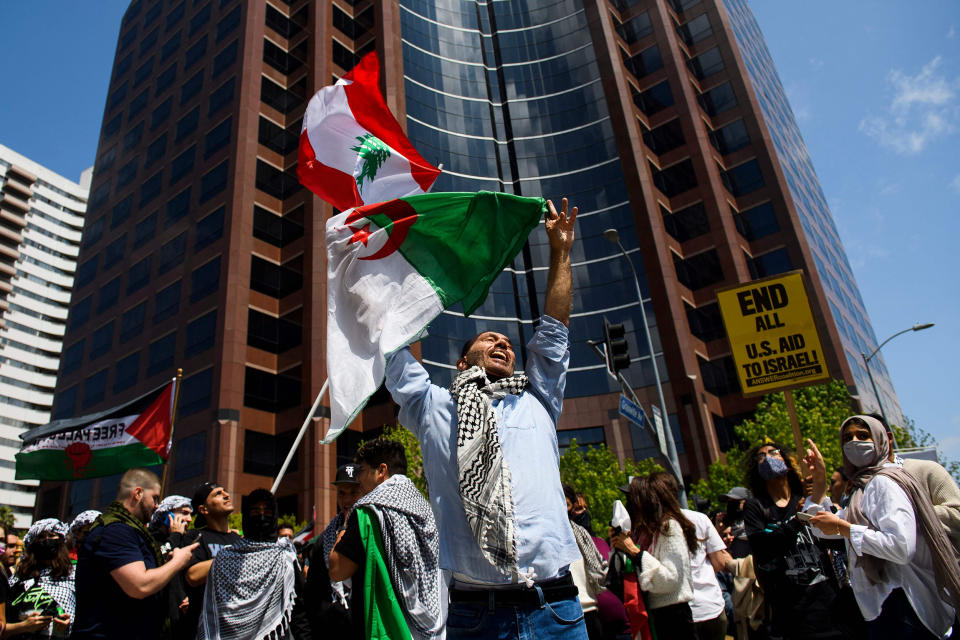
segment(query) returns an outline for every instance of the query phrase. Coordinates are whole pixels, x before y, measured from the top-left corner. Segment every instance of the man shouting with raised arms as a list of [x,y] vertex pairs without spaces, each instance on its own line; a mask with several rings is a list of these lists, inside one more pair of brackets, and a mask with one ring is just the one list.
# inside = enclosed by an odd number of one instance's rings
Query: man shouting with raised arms
[[588,638],[576,589],[566,567],[581,556],[569,525],[559,473],[556,427],[560,414],[569,359],[568,328],[572,299],[570,255],[577,212],[564,198],[559,213],[550,201],[544,227],[550,243],[550,263],[543,316],[529,344],[525,373],[516,374],[514,349],[507,336],[486,330],[467,342],[456,365],[458,373],[450,390],[431,384],[426,371],[405,348],[387,357],[386,384],[400,408],[399,421],[414,432],[420,443],[432,503],[440,535],[440,565],[453,573],[447,629],[448,637],[513,638],[536,631],[537,637]]

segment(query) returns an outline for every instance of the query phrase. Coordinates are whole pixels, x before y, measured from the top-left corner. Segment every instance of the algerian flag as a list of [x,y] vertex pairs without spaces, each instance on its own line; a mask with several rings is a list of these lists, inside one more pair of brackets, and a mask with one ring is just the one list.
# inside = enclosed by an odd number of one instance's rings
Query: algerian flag
[[16,456],[16,479],[65,480],[100,477],[122,473],[128,469],[164,463],[168,459],[171,445],[174,401],[177,384],[174,380],[128,403],[94,414],[66,420],[56,421],[29,431],[23,434],[24,445]]
[[329,219],[326,226],[328,269],[327,367],[330,385],[331,425],[323,443],[331,443],[359,412],[384,379],[385,355],[409,344],[444,309],[460,301],[467,316],[484,301],[492,282],[517,254],[546,209],[545,200],[482,191],[474,193],[440,193],[406,197],[347,211]]
[[322,88],[309,102],[304,116],[299,149],[297,175],[302,184],[338,209],[342,210],[399,197],[427,192],[441,171],[427,162],[414,148],[389,110],[379,90],[379,64],[375,53],[370,53],[334,85]]

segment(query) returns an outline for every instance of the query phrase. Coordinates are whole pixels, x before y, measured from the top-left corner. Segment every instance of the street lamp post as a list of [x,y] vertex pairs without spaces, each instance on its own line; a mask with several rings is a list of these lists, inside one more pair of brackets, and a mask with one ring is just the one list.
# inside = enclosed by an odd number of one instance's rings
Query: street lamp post
[[633,264],[619,239],[618,230],[610,228],[603,232],[604,237],[619,248],[622,255],[629,265],[633,278],[640,308],[642,321],[646,339],[649,349],[660,406],[665,427],[663,431],[667,457],[671,465],[680,487],[680,499],[681,504],[685,509],[687,505],[686,493],[680,469],[679,461],[670,423],[669,423],[667,406],[665,402],[655,354],[645,312],[645,307],[637,273]]
[[[874,395],[876,399],[882,416],[887,425],[890,426],[890,422],[887,417],[870,368],[869,362],[880,350],[884,345],[894,338],[907,332],[924,330],[933,327],[935,323],[918,323],[913,326],[895,333],[882,342],[869,356],[861,352],[862,357],[869,377]],[[897,447],[896,439],[894,434],[892,444],[895,450]],[[892,427],[891,434],[893,434]]]

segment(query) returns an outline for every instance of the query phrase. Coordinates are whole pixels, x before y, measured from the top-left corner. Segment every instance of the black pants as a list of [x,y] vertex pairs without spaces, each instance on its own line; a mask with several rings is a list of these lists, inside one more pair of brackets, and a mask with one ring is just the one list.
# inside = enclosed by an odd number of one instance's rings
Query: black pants
[[680,603],[654,609],[648,609],[650,625],[656,637],[662,640],[696,640],[697,636],[692,618],[692,613],[688,603]]
[[935,640],[939,638],[923,625],[902,589],[898,588],[890,593],[883,603],[880,615],[875,619],[868,622],[869,636],[870,640]]
[[721,612],[719,616],[713,619],[694,623],[697,640],[724,640],[726,635],[727,625],[727,619],[725,613]]

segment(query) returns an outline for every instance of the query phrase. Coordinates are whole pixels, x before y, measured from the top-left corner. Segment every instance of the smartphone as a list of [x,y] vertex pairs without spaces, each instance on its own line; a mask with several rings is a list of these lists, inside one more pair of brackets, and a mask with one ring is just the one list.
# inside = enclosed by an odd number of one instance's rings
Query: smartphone
[[805,523],[809,523],[813,516],[811,514],[801,511],[797,512],[796,516],[801,522]]

